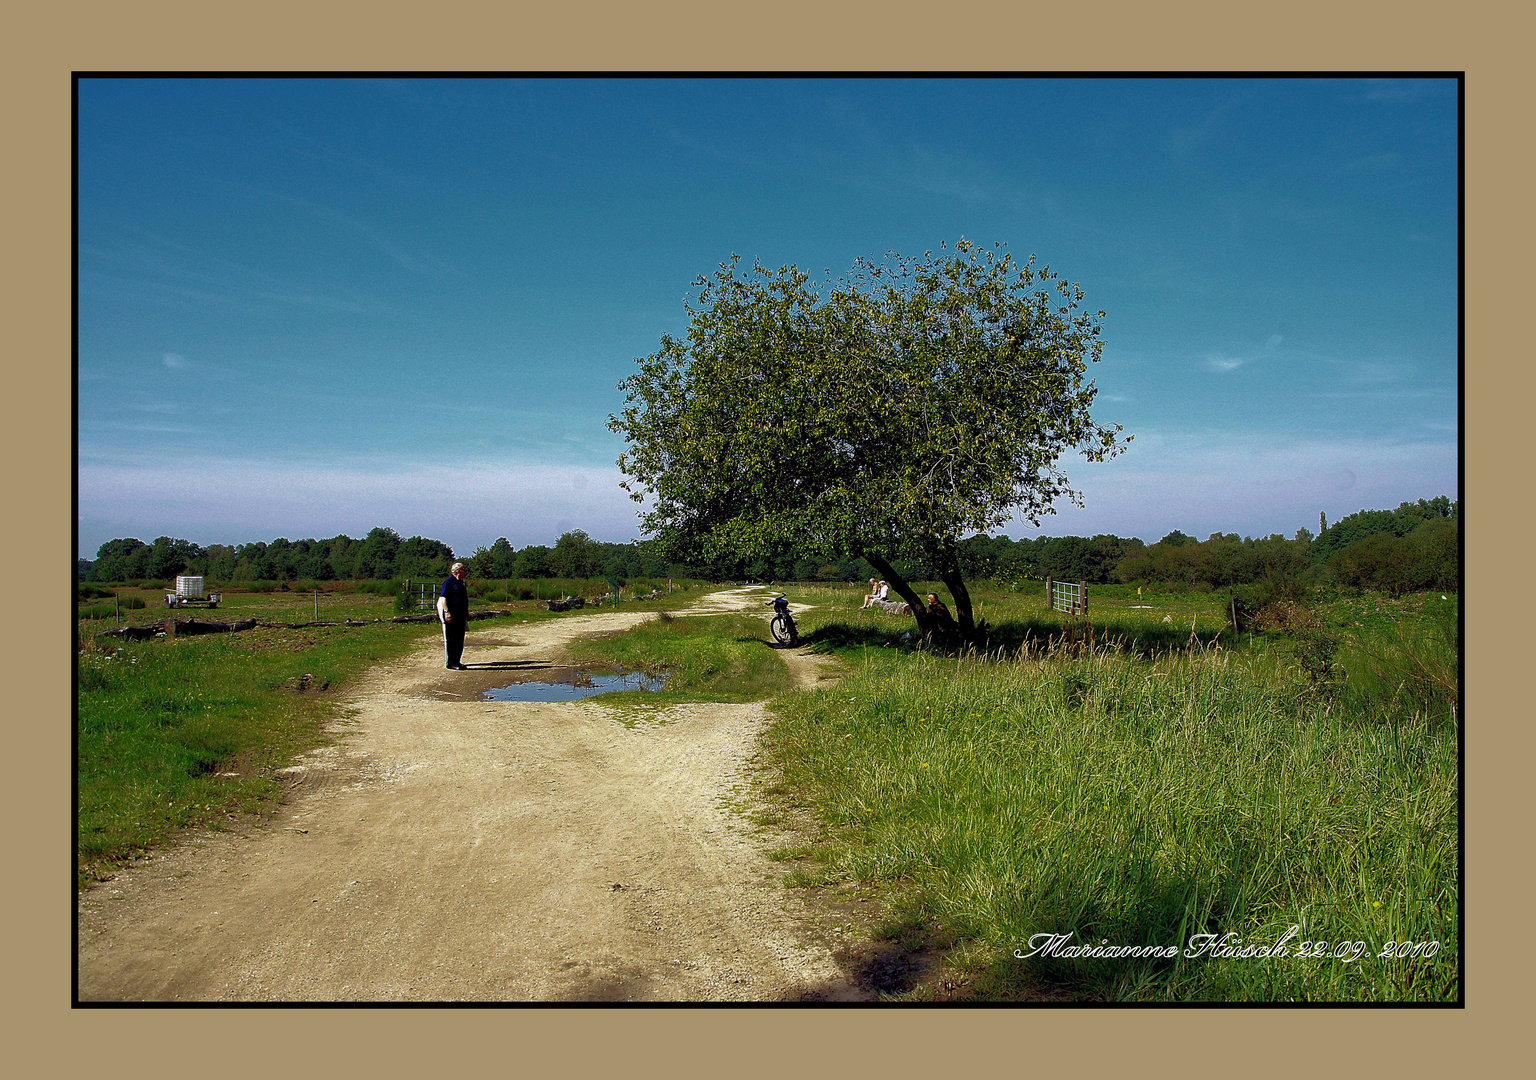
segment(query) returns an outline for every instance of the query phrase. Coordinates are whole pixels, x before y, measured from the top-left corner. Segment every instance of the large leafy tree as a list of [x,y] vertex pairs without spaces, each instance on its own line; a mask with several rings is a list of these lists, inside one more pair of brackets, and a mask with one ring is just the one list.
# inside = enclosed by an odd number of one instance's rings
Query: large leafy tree
[[796,267],[741,269],[737,257],[696,282],[686,338],[667,337],[622,385],[627,405],[608,421],[630,444],[619,460],[632,498],[649,503],[642,522],[676,560],[704,563],[727,555],[746,560],[773,557],[790,546],[867,560],[911,606],[923,631],[942,630],[893,563],[910,558],[934,570],[955,599],[959,632],[976,637],[958,546],[962,536],[997,529],[1015,514],[1036,523],[1060,497],[1081,504],[1059,461],[1072,448],[1094,462],[1116,455],[1130,437],[1094,422],[1089,413],[1096,391],[1085,369],[1100,357],[1099,318],[1081,308],[1083,291],[1045,269],[961,240],[951,250],[856,264],[848,277],[816,287]]
[[586,578],[598,576],[602,572],[603,554],[601,543],[593,540],[583,530],[571,530],[561,535],[549,556],[549,566],[556,576],[571,578]]

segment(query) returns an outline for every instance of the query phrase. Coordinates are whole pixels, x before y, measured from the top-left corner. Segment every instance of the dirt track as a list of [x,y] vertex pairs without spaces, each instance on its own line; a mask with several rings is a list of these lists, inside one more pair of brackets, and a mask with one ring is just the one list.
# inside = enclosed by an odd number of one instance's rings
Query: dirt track
[[[478,701],[479,689],[508,682],[507,670],[545,663],[573,637],[631,626],[646,615],[614,612],[569,617],[529,626],[468,630],[465,673],[443,671],[440,646],[431,641],[404,661],[370,672],[352,697],[355,714],[335,731],[339,742],[290,769],[291,797],[269,824],[241,831],[203,834],[80,895],[78,946],[81,1001],[345,1000],[688,1001],[860,998],[834,960],[824,923],[788,889],[740,810],[751,801],[744,769],[767,715],[763,705],[686,705],[629,728],[591,701],[550,704]],[[762,609],[757,589],[713,594],[695,609]],[[814,657],[785,651],[796,685],[812,686],[820,675]]]

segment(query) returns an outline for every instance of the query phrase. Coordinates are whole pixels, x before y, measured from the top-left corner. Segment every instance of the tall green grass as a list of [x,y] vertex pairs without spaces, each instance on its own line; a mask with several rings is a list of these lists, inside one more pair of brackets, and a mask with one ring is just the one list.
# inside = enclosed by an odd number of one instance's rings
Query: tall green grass
[[[1120,652],[1033,654],[1004,661],[870,649],[836,689],[780,697],[766,747],[788,790],[819,813],[830,829],[818,852],[820,878],[880,882],[892,891],[896,921],[927,926],[966,943],[955,955],[981,997],[1005,998],[1047,987],[1072,996],[1121,1000],[1445,1000],[1459,994],[1456,730],[1445,699],[1427,703],[1366,685],[1319,687],[1277,656],[1194,651],[1145,660]],[[1192,934],[1233,932],[1246,943],[1271,944],[1297,925],[1287,959],[1018,959],[1034,934],[1072,932],[1072,944],[1186,945]],[[1366,941],[1369,952],[1354,963],[1294,956],[1301,941]],[[1434,959],[1379,959],[1388,942],[1439,941]]]

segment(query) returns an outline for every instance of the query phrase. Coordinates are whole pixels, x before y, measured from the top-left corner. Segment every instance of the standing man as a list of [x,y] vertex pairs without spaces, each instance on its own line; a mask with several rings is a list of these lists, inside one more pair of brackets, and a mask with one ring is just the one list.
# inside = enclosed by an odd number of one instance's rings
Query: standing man
[[446,668],[457,670],[469,670],[461,661],[469,609],[468,595],[465,583],[465,565],[461,562],[455,562],[450,569],[450,576],[442,583],[436,603],[437,610],[443,627]]

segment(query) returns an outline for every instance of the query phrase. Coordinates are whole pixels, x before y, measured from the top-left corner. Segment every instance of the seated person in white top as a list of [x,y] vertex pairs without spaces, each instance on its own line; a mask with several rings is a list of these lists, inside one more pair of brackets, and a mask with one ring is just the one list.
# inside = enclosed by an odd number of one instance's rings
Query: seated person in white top
[[861,610],[869,607],[878,598],[879,586],[877,579],[869,578],[870,592],[864,596]]

